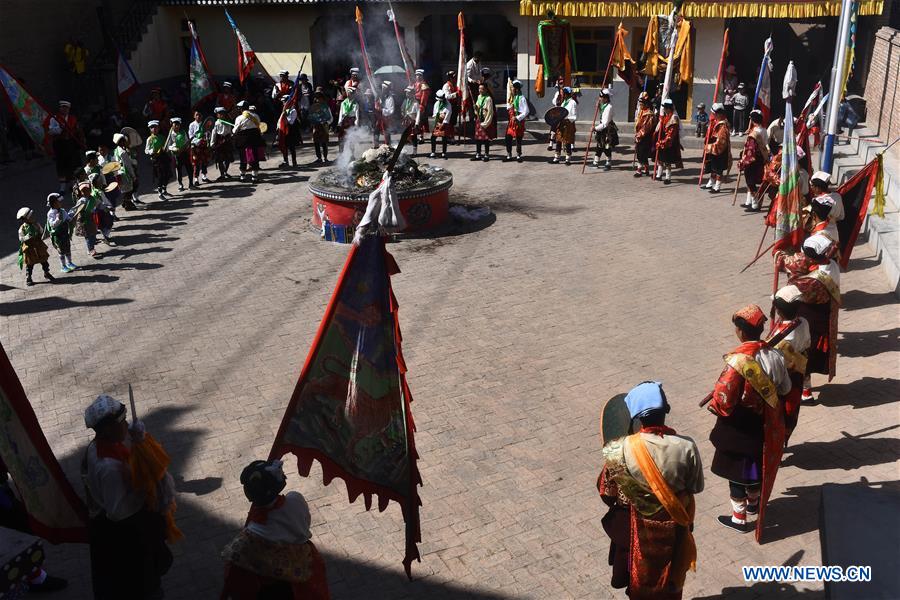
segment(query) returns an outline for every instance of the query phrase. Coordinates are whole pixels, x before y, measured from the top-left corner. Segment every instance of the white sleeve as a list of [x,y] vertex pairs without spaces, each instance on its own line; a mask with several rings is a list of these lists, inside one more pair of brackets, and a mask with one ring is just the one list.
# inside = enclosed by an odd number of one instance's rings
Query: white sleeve
[[109,519],[113,521],[121,521],[137,513],[144,506],[144,496],[133,489],[131,485],[130,472],[125,464],[119,461],[107,459],[98,461],[96,469],[96,482],[100,488],[96,491],[99,495],[98,501]]
[[573,100],[568,103],[567,108],[569,112],[567,119],[574,122],[577,120],[577,102]]
[[832,192],[830,195],[834,200],[834,205],[829,214],[829,216],[833,218],[834,221],[842,221],[845,216],[845,210],[843,200],[840,194],[836,192]]
[[522,99],[521,104],[517,114],[516,119],[521,122],[527,118],[529,111],[527,102],[523,96]]
[[554,94],[552,100],[552,104],[555,105],[556,105],[559,98],[559,90],[557,90]]

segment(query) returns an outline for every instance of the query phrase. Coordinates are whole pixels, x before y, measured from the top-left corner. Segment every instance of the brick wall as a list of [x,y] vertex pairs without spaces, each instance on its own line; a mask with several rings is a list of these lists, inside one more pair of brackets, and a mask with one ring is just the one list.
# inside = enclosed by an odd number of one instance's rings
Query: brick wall
[[900,31],[886,26],[881,28],[877,32],[864,93],[867,111],[866,124],[883,141],[890,142],[900,137]]

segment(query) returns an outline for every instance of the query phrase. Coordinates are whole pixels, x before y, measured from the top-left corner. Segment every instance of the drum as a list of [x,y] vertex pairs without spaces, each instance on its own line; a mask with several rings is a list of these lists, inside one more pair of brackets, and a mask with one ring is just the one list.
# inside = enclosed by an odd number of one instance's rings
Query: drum
[[628,435],[632,433],[632,420],[627,406],[624,401],[627,394],[621,393],[609,399],[604,405],[601,411],[600,422],[600,426],[601,440],[604,445],[612,440]]
[[552,107],[545,112],[544,119],[547,124],[552,128],[555,127],[569,115],[568,110],[560,106],[556,107]]
[[123,127],[120,133],[128,138],[128,142],[129,148],[137,148],[143,146],[143,140],[139,133],[135,129],[125,126],[127,127]]
[[308,118],[311,124],[316,125],[321,124],[325,124],[331,121],[331,111],[325,103],[319,103],[312,106],[308,114]]
[[104,188],[104,193],[110,193],[115,191],[118,189],[119,185],[117,181],[114,181],[110,183]]
[[121,167],[121,163],[115,161],[111,161],[104,164],[101,169],[101,173],[104,175],[108,175],[112,173],[117,172]]
[[268,129],[268,125],[265,121],[261,121],[259,127],[259,129],[261,134],[265,134],[266,133]]

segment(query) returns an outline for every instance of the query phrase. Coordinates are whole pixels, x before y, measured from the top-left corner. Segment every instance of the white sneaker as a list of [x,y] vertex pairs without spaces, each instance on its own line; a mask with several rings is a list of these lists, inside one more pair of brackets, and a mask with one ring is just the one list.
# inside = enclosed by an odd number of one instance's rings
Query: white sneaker
[[713,187],[713,180],[711,177],[703,187],[705,189],[709,189]]

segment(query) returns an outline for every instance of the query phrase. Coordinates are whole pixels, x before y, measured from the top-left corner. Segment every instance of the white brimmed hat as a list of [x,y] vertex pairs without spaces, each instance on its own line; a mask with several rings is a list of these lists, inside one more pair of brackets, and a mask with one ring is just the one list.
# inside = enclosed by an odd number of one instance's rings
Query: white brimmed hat
[[61,107],[71,107],[71,102],[66,100],[60,100],[57,104]]
[[124,135],[120,133],[117,133],[112,136],[113,142],[115,145],[119,145],[122,142],[127,141],[128,138]]
[[778,290],[775,295],[775,298],[783,301],[789,304],[799,301],[802,297],[802,293],[796,285],[791,284],[783,287]]
[[158,126],[160,125],[160,122],[157,120],[149,120],[147,124],[148,128]]
[[831,176],[830,173],[822,171],[816,171],[810,178],[810,182],[818,182],[827,186],[829,184]]
[[32,214],[32,210],[27,207],[23,207],[17,212],[16,219],[25,219],[29,218]]
[[182,123],[182,119],[179,117],[174,117],[170,118],[170,123],[175,124],[180,124]]

